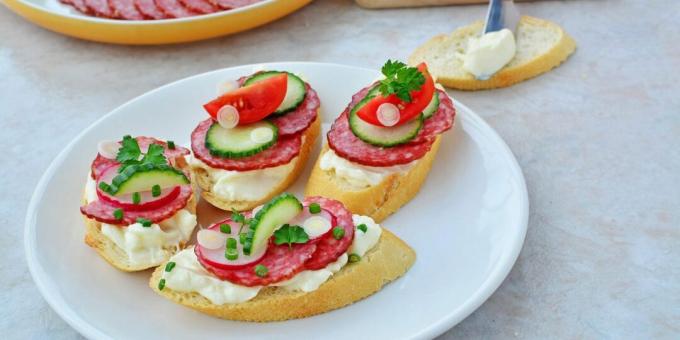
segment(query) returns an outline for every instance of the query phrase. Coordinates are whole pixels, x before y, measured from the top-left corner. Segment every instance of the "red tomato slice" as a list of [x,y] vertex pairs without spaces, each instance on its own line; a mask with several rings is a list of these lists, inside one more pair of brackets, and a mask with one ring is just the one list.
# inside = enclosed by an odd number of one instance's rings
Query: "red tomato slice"
[[398,107],[400,111],[400,120],[396,125],[402,124],[412,119],[422,112],[427,106],[431,100],[435,90],[434,86],[434,82],[429,72],[425,63],[421,63],[417,67],[419,71],[425,76],[425,82],[419,91],[411,91],[412,102],[405,102],[398,98],[395,94],[391,94],[385,97],[380,93],[357,111],[357,115],[363,120],[371,124],[378,126],[385,126],[377,119],[377,110],[379,106],[385,103],[391,103]]
[[225,94],[211,101],[203,106],[213,119],[217,119],[217,113],[224,105],[232,105],[238,110],[239,116],[239,125],[247,124],[259,121],[276,111],[285,98],[287,90],[287,73],[282,74],[260,81]]

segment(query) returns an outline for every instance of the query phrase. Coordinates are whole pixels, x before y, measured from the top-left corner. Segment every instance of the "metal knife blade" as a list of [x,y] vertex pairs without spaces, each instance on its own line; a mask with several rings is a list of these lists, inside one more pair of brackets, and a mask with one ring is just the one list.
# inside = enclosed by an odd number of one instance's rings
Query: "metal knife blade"
[[482,34],[501,30],[502,28],[507,28],[514,32],[520,19],[520,15],[519,11],[515,5],[513,0],[490,0],[484,27]]

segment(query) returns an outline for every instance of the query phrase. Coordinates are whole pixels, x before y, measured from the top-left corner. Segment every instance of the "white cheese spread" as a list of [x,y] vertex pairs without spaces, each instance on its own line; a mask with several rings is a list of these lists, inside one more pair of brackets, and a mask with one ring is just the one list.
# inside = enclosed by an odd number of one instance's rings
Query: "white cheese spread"
[[479,37],[472,38],[468,41],[468,45],[464,55],[461,56],[463,63],[463,68],[479,79],[484,80],[489,78],[502,68],[514,58],[516,51],[516,45],[514,36],[512,31],[508,29],[503,29],[499,31],[486,33]]
[[406,164],[383,167],[375,167],[358,164],[350,161],[337,155],[334,151],[329,149],[322,156],[320,162],[320,168],[325,171],[334,171],[335,176],[346,182],[354,188],[358,190],[377,185],[383,181],[387,177],[393,174],[398,173],[402,174],[407,172],[415,165],[418,160]]

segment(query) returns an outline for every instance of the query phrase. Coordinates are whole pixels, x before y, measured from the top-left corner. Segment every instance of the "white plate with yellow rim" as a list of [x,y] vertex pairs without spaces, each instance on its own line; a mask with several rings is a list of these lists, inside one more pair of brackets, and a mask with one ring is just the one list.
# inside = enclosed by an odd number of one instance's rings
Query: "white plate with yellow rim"
[[[87,337],[96,339],[199,338],[236,337],[247,338],[308,338],[322,335],[326,338],[431,338],[449,329],[476,309],[493,293],[510,271],[522,247],[528,220],[528,197],[522,173],[511,151],[498,135],[477,115],[458,101],[455,127],[445,135],[432,171],[417,197],[382,223],[417,250],[417,261],[408,273],[376,294],[347,307],[305,319],[261,324],[220,320],[175,304],[155,294],[148,286],[149,271],[132,274],[120,272],[111,267],[83,243],[84,229],[79,210],[84,181],[98,141],[119,138],[125,134],[154,136],[188,144],[191,131],[206,115],[200,106],[215,95],[215,84],[263,69],[287,70],[300,74],[318,91],[322,104],[323,123],[326,129],[347,104],[352,95],[379,75],[375,70],[333,64],[285,62],[243,66],[219,70],[184,79],[149,92],[125,104],[101,118],[73,140],[50,165],[36,188],[28,210],[25,232],[25,245],[29,268],[40,291],[53,309],[73,327]],[[290,191],[301,195],[312,161]],[[199,209],[199,221],[205,221],[214,211],[203,204]]]

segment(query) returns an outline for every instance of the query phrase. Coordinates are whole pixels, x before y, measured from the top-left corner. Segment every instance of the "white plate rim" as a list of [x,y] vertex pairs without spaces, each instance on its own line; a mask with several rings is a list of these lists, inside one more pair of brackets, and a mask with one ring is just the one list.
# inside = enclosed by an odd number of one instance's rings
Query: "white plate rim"
[[[35,221],[38,204],[44,194],[46,186],[73,147],[85,134],[105,120],[141,97],[150,95],[165,88],[190,79],[212,73],[239,67],[258,67],[269,64],[312,65],[352,68],[364,71],[376,71],[368,68],[334,63],[287,61],[278,61],[253,64],[239,65],[210,71],[183,78],[158,87],[133,98],[102,116],[83,130],[69,142],[65,148],[55,157],[41,177],[33,193],[27,209],[24,232],[24,250],[30,273],[39,291],[50,307],[72,327],[85,337],[95,339],[112,339],[85,321],[64,302],[59,292],[52,288],[47,280],[47,276],[32,251],[35,245]],[[463,304],[415,335],[414,338],[433,338],[445,332],[467,317],[478,308],[492,295],[505,279],[513,267],[523,246],[528,225],[529,205],[528,193],[524,176],[518,163],[512,151],[495,130],[470,108],[454,99],[455,105],[469,114],[457,115],[461,119],[483,128],[482,134],[500,146],[506,152],[502,155],[511,166],[511,170],[521,183],[519,196],[521,213],[517,225],[519,232],[515,234],[511,249],[496,268],[470,297]]]

